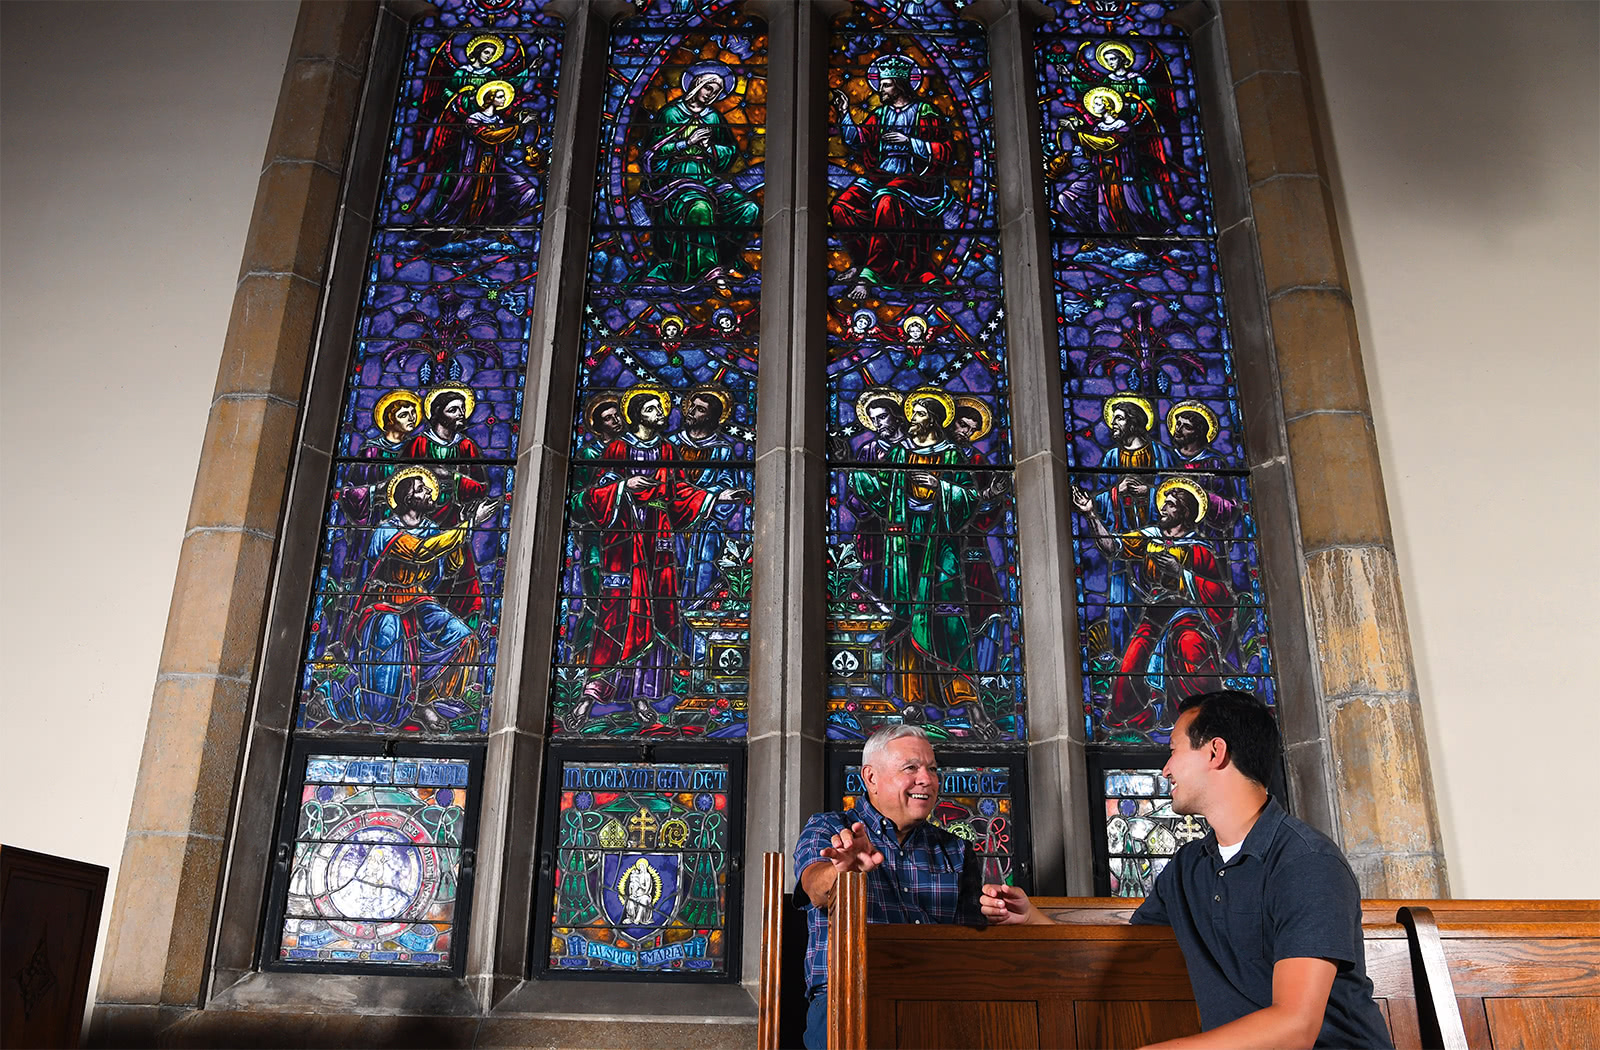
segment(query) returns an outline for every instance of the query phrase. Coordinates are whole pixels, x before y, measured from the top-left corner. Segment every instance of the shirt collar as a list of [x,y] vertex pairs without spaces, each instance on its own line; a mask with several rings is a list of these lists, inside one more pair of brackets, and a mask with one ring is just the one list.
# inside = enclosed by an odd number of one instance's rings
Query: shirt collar
[[[871,803],[865,792],[856,801],[855,810],[861,817],[861,822],[867,826],[869,833],[873,834],[875,843],[881,850],[883,843],[879,836],[886,836],[888,840],[898,845],[900,841],[897,826],[888,818],[882,815]],[[913,827],[906,839],[916,834],[928,822],[924,821]]]
[[[1243,841],[1239,850],[1229,863],[1237,861],[1241,856],[1251,855],[1264,860],[1268,848],[1287,813],[1280,803],[1270,795],[1259,816]],[[1213,828],[1204,840],[1206,849],[1220,859],[1220,847]]]

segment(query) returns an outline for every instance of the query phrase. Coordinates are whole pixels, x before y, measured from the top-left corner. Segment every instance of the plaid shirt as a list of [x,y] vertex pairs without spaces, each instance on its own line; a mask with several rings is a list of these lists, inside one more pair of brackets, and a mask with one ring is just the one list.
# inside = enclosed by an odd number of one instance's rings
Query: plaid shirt
[[[901,843],[894,823],[877,812],[864,796],[851,811],[819,813],[811,818],[802,831],[794,851],[796,881],[809,865],[823,859],[820,852],[831,845],[832,835],[858,822],[864,824],[874,845],[884,854],[884,863],[867,875],[867,920],[872,923],[910,924],[929,923],[984,925],[978,902],[982,881],[981,858],[964,840],[926,821],[916,826]],[[809,907],[806,959],[807,990],[810,995],[826,987],[828,922],[827,908]]]

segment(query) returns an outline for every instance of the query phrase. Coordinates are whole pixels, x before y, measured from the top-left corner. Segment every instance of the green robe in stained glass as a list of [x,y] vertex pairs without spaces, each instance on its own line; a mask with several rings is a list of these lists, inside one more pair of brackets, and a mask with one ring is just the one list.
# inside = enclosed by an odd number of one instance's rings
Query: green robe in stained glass
[[653,178],[648,194],[658,226],[654,241],[659,261],[647,272],[648,279],[684,284],[722,277],[736,262],[750,231],[759,222],[760,208],[749,196],[720,179],[738,159],[738,147],[724,117],[709,106],[695,111],[678,100],[657,112],[663,128],[661,136],[647,148],[646,165]]

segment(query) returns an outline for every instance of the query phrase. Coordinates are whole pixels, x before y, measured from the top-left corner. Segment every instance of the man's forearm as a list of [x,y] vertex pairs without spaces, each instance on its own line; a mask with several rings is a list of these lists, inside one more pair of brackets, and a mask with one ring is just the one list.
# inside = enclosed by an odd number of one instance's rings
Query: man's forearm
[[1313,1047],[1321,1028],[1321,1014],[1312,1020],[1287,1005],[1275,1004],[1208,1031],[1151,1045],[1145,1050],[1169,1050],[1210,1048],[1244,1050],[1279,1048]]
[[815,907],[823,908],[829,906],[838,878],[838,871],[833,864],[825,860],[819,860],[809,865],[801,872],[800,884]]

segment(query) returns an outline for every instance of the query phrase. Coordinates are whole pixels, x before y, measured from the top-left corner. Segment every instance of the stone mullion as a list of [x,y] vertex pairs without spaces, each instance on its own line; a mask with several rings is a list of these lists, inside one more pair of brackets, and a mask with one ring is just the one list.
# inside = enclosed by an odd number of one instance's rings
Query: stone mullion
[[1298,5],[1275,2],[1222,4],[1220,26],[1227,53],[1226,87],[1237,110],[1245,219],[1221,236],[1226,268],[1230,236],[1244,243],[1233,257],[1253,252],[1260,263],[1255,285],[1266,309],[1260,327],[1272,346],[1284,437],[1280,460],[1297,539],[1292,562],[1302,575],[1305,634],[1316,641],[1300,727],[1285,721],[1291,779],[1303,778],[1315,793],[1323,775],[1331,777],[1332,823],[1367,897],[1439,897],[1448,893],[1431,773],[1371,410],[1324,155],[1318,142],[1313,90],[1305,65],[1309,44]]
[[[820,319],[825,309],[826,271],[821,255],[826,241],[824,172],[827,27],[818,6],[779,0],[755,0],[748,9],[767,20],[769,46],[766,175],[762,244],[760,352],[757,405],[746,817],[746,871],[755,871],[754,858],[769,850],[789,855],[804,819],[823,804],[825,653],[823,565],[827,471],[824,442],[825,357]],[[747,878],[743,919],[743,978],[751,985],[758,979],[761,913]]]
[[1045,893],[1092,894],[1093,876],[1082,693],[1068,464],[1050,252],[1050,215],[1045,199],[1030,18],[1019,3],[985,0],[971,9],[987,21],[993,81],[996,164],[1009,363],[1027,703],[1030,814],[1035,889]]
[[467,979],[481,1007],[489,1009],[522,983],[531,955],[532,916],[543,903],[538,899],[542,776],[550,713],[551,656],[559,588],[577,369],[579,359],[600,122],[592,117],[602,108],[611,21],[630,12],[626,3],[563,0],[548,8],[566,21],[538,263],[539,274],[532,306],[501,629],[477,843],[477,873],[467,951]]

